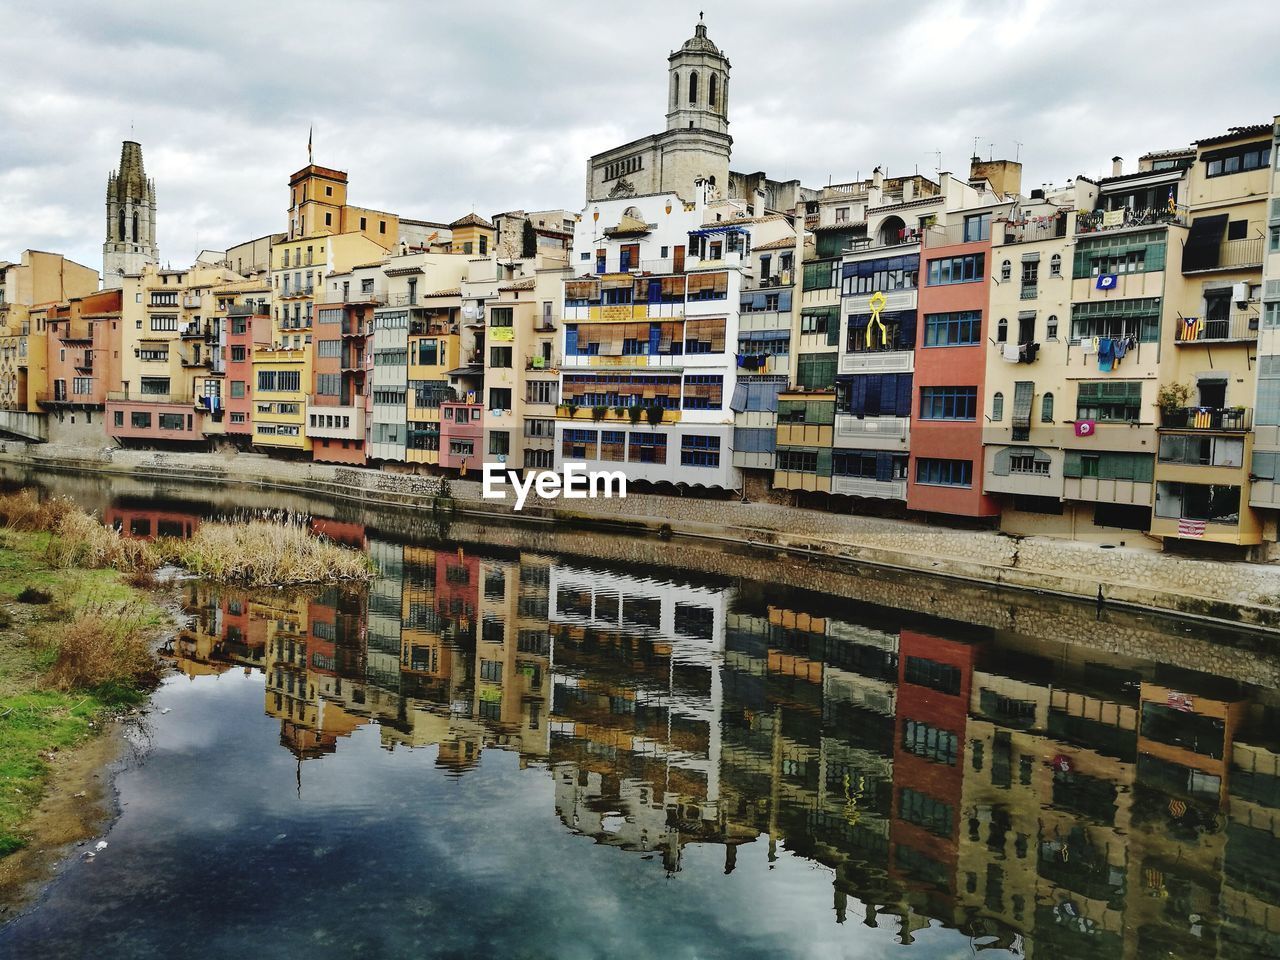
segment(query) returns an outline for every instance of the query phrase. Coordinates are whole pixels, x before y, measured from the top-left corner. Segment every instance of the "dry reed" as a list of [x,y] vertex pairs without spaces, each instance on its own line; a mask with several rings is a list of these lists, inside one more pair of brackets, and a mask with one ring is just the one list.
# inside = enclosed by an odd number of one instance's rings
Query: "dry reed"
[[116,606],[88,606],[75,613],[70,621],[60,626],[52,640],[53,663],[45,677],[52,686],[65,691],[93,689],[111,684],[132,688],[149,685],[156,679],[157,663],[152,652],[154,628],[149,625],[147,606],[134,602]]

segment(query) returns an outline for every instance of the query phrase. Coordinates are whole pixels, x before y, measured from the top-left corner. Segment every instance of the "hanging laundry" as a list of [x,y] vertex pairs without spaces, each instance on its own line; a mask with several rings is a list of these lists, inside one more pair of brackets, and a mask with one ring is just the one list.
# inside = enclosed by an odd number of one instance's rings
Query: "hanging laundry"
[[1007,343],[1003,346],[1002,355],[1004,360],[1008,362],[1017,363],[1021,361],[1021,354],[1019,345],[1015,343]]
[[1114,360],[1114,341],[1110,338],[1100,338],[1098,342],[1098,367],[1101,372],[1111,372]]
[[1118,361],[1125,356],[1129,348],[1128,337],[1116,339],[1113,344],[1113,351],[1115,359]]
[[1097,342],[1096,338],[1086,338],[1081,341],[1081,349],[1083,354],[1087,355],[1091,355],[1097,352]]

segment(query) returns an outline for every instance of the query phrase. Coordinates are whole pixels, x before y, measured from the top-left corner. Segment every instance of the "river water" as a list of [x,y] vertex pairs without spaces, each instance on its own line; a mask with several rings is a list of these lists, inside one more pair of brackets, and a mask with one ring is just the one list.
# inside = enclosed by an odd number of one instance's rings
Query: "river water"
[[248,592],[192,581],[182,587],[190,624],[165,651],[174,666],[137,737],[141,756],[116,777],[121,813],[92,859],[77,852],[33,909],[0,930],[0,957],[699,957],[851,957],[1248,958],[1280,956],[1280,748],[1276,733],[1280,668],[1265,639],[1081,604],[865,570],[838,570],[732,551],[583,531],[499,527],[462,518],[447,526],[356,505],[302,504],[285,495],[1,470],[0,479],[69,494],[137,536],[183,532],[204,518],[272,505],[313,509],[319,530],[369,550],[380,570],[369,589]]

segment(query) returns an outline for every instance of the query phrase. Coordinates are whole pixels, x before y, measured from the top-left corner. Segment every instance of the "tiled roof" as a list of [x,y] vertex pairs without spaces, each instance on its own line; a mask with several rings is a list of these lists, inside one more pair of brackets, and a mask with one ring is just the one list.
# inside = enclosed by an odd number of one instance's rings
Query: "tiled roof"
[[1269,134],[1273,127],[1273,123],[1266,123],[1237,127],[1229,127],[1227,133],[1195,141],[1196,145],[1201,147],[1228,141]]
[[536,278],[531,277],[518,280],[506,285],[499,286],[499,291],[521,291],[534,289],[536,282]]
[[472,226],[476,226],[489,229],[493,229],[493,224],[473,212],[463,217],[456,220],[449,224],[450,227]]
[[861,227],[866,227],[867,221],[862,220],[858,221],[847,221],[833,224],[819,225],[813,228],[816,231],[841,231]]
[[795,241],[794,237],[786,237],[764,244],[753,245],[752,250],[754,251],[780,249],[792,249],[795,245]]

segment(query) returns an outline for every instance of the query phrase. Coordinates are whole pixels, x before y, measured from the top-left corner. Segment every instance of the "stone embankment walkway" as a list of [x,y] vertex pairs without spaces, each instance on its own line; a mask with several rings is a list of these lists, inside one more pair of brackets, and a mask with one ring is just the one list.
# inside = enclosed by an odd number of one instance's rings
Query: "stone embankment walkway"
[[[660,496],[641,494],[619,499],[541,500],[531,493],[521,514],[512,511],[512,500],[483,500],[479,480],[448,480],[448,490],[458,510],[529,520],[622,524],[640,531],[661,531],[797,552],[805,552],[994,584],[1095,598],[1101,590],[1106,600],[1280,629],[1280,565],[1189,558],[1140,548],[951,528],[918,522],[829,513],[764,503]],[[242,483],[334,497],[410,507],[430,507],[442,490],[440,478],[302,462],[287,462],[251,454],[162,453],[113,449],[89,450],[10,442],[0,444],[0,458],[12,462],[179,481]]]

